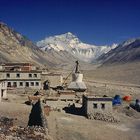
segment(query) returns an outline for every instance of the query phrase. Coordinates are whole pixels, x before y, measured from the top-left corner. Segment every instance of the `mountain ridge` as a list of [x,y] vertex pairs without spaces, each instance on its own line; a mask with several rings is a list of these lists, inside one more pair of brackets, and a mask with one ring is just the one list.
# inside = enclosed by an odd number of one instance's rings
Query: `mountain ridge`
[[[132,39],[127,40],[117,46],[114,44],[115,45],[111,47],[105,46],[100,46],[92,45],[84,43],[74,35],[72,33],[68,32],[68,33],[47,38],[46,39],[39,42],[38,42],[38,46],[26,37],[17,32],[4,23],[0,22],[0,61],[1,63],[8,62],[29,62],[34,63],[38,65],[46,65],[52,67],[59,67],[59,68],[68,66],[73,65],[73,63],[77,60],[79,60],[84,65],[88,63],[93,65],[94,63],[103,65],[110,64],[125,63],[137,61],[140,61],[140,38]],[[41,44],[44,43],[43,45]]]
[[34,43],[26,37],[22,35],[6,24],[2,22],[0,22],[0,61],[1,63],[10,62],[28,62],[33,63],[39,65],[47,65],[45,64],[53,65],[54,62],[49,60],[48,58],[48,54],[39,49]]
[[110,64],[125,63],[140,61],[140,38],[135,38],[137,39],[130,39],[125,41],[118,45],[118,46],[107,53],[102,55],[98,58],[98,62],[103,63],[103,65]]
[[91,62],[93,61],[102,54],[107,52],[116,47],[116,44],[114,44],[111,46],[99,46],[83,43],[78,37],[74,35],[70,32],[59,35],[51,36],[52,37],[47,37],[43,40],[37,42],[37,46],[41,49],[45,51],[53,50],[58,52],[61,51],[67,51],[67,52],[75,57],[80,60],[86,62]]

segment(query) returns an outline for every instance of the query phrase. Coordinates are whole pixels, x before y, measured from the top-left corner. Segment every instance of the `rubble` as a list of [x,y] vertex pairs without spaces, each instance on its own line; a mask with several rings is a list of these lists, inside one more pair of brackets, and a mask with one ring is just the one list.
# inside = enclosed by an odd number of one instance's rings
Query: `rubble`
[[99,120],[109,122],[116,123],[120,121],[113,116],[114,115],[102,113],[98,112],[95,113],[89,114],[88,113],[87,118],[90,119]]
[[9,127],[13,126],[13,121],[14,119],[13,118],[1,117],[0,120],[0,127]]
[[24,127],[19,126],[15,126],[14,124],[14,120],[13,118],[1,117],[0,120],[0,140],[49,140],[49,136],[45,134],[46,130],[43,127],[39,126],[28,126],[24,128]]

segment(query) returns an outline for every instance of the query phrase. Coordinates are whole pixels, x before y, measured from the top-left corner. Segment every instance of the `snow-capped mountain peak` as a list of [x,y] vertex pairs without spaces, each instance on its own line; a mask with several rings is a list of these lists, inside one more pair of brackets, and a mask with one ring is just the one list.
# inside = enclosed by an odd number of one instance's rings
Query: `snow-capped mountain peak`
[[106,53],[112,49],[116,47],[116,44],[114,44],[111,46],[99,46],[86,44],[81,42],[78,37],[74,35],[70,32],[63,34],[49,37],[45,38],[45,39],[38,42],[37,41],[37,46],[42,49],[42,50],[47,51],[53,50],[58,52],[61,51],[66,51],[75,57],[81,60],[86,62],[90,62],[94,60],[98,57],[104,53]]

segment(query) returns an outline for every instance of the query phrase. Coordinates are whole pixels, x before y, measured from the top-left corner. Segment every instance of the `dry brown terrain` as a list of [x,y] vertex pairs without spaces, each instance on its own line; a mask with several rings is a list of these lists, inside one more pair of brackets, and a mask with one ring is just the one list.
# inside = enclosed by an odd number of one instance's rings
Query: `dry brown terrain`
[[[122,108],[128,104],[125,103],[121,109],[120,107],[117,111],[116,108],[113,113],[119,118],[120,122],[118,123],[109,123],[101,121],[93,120],[89,120],[83,116],[74,115],[65,113],[66,112],[60,112],[54,111],[50,112],[50,114],[47,118],[48,123],[49,133],[54,140],[106,140],[112,139],[117,140],[128,140],[132,139],[135,140],[139,140],[140,122],[140,114],[135,111],[129,112],[127,113],[131,116],[129,116],[125,114],[126,110]],[[22,103],[27,100],[27,95],[23,95],[17,94],[13,95],[13,93],[8,95],[9,97],[9,102],[3,102],[0,104],[0,108],[1,116],[6,116],[12,118],[17,118],[16,123],[18,124],[16,125],[26,126],[28,122],[29,116],[31,110],[31,106],[28,106]]]
[[2,116],[10,118],[16,119],[15,122],[18,126],[21,126],[26,127],[28,125],[29,115],[31,111],[31,106],[28,106],[23,103],[27,100],[27,99],[26,95],[25,97],[23,96],[11,94],[8,94],[8,97],[9,101],[1,102],[0,105],[0,116]]
[[[120,108],[114,109],[113,114],[121,121],[118,123],[109,123],[101,121],[93,120],[89,120],[83,116],[74,115],[63,112],[52,111],[47,118],[48,123],[49,133],[54,140],[113,140],[139,140],[140,135],[139,130],[140,132],[140,113],[133,110],[127,110],[124,108],[130,104],[125,102]],[[140,76],[140,68],[139,70],[140,63],[136,64],[127,64],[123,66],[121,65],[117,66],[103,67],[97,69],[82,71],[84,74],[84,80],[88,88],[87,93],[93,94],[113,96],[117,94],[121,95],[122,98],[125,95],[132,95],[133,100],[140,97],[140,80],[139,82]],[[17,118],[16,122],[18,126],[19,125],[26,126],[28,122],[29,116],[31,110],[31,106],[24,105],[24,102],[28,99],[26,95],[22,94],[21,96],[18,92],[16,94],[12,93],[8,95],[9,101],[0,103],[0,110],[1,116],[7,116],[11,118]],[[67,76],[69,72],[65,71],[65,76]],[[70,79],[69,77],[67,83]]]
[[135,84],[140,85],[140,62],[134,63],[129,63],[118,65],[103,66],[93,70],[91,70],[81,71],[86,75],[84,76],[85,80],[90,80],[97,81],[95,80],[100,81],[98,80],[103,81],[108,81],[113,82],[117,83],[115,82],[126,84]]
[[113,140],[131,140],[131,139],[135,140],[139,140],[140,134],[139,135],[140,127],[140,118],[138,119],[131,118],[124,115],[125,114],[120,113],[120,118],[121,122],[117,123],[110,123],[94,120],[89,120],[82,116],[78,116],[70,114],[68,114],[57,112],[51,112],[49,117],[47,118],[48,120],[49,132],[51,136],[52,136],[54,140]]
[[[140,134],[139,135],[140,127],[140,113],[137,112],[133,110],[127,110],[124,108],[130,104],[125,102],[122,106],[113,112],[115,116],[119,118],[120,122],[118,123],[109,123],[100,121],[90,120],[86,119],[84,116],[80,116],[69,114],[58,112],[51,112],[49,117],[47,117],[48,121],[49,131],[50,135],[55,139],[53,140],[113,140],[131,140],[131,139],[135,140],[139,140]],[[119,65],[115,66],[101,67],[97,69],[89,70],[83,70],[80,72],[84,73],[84,80],[88,88],[87,93],[91,94],[106,95],[114,97],[117,93],[118,94],[122,97],[126,95],[131,95],[133,100],[133,102],[136,98],[140,98],[140,63],[134,63],[132,64]],[[65,75],[68,75],[68,72],[66,72]],[[68,78],[69,82],[70,78]]]

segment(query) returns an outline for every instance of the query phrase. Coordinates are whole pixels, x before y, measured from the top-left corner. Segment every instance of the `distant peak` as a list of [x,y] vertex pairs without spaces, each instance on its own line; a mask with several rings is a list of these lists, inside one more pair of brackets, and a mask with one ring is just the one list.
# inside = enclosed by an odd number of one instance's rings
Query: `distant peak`
[[76,37],[76,35],[72,34],[74,33],[68,32],[63,34],[61,34],[69,37]]
[[68,32],[64,34],[73,35],[73,33],[69,32]]
[[49,37],[46,37],[46,40],[50,39],[53,40],[51,39],[63,40],[64,41],[65,40],[70,41],[71,40],[75,40],[79,41],[78,37],[72,33],[70,32],[66,32],[68,33],[64,33],[62,34]]

